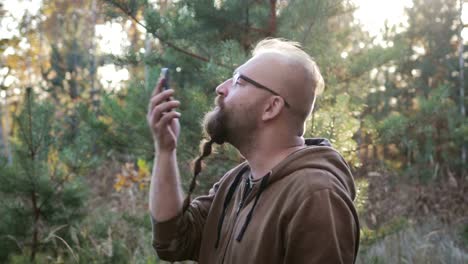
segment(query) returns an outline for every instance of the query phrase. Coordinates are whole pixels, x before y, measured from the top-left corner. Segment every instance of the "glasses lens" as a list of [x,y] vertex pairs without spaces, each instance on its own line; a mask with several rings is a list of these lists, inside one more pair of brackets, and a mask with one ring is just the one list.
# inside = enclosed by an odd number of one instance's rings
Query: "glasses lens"
[[240,75],[241,74],[237,73],[232,77],[232,86],[235,86],[237,83],[239,79]]

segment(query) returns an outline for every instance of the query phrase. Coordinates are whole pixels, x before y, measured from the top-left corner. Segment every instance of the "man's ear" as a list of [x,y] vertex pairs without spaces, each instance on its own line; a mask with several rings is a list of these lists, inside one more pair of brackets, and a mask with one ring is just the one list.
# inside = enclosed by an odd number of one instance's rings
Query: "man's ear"
[[277,96],[273,96],[270,100],[267,101],[267,103],[264,108],[262,116],[262,121],[266,121],[274,119],[280,114],[282,110],[285,106],[284,101],[281,97]]

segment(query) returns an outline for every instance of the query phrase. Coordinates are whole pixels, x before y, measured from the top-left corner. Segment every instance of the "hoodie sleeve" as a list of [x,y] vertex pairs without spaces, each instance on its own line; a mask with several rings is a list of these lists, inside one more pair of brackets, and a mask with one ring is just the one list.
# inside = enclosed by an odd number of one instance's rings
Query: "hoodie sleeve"
[[151,217],[153,232],[153,237],[152,244],[158,255],[163,260],[170,261],[193,260],[197,260],[201,243],[201,239],[205,221],[218,188],[219,183],[216,183],[210,191],[208,195],[198,197],[192,201],[190,206],[184,214],[180,214],[172,219],[162,222],[158,222]]
[[307,199],[303,200],[292,217],[288,225],[286,233],[286,253],[284,263],[299,263],[317,264],[322,263],[339,264],[345,264],[354,263],[357,249],[357,242],[359,238],[357,223],[355,222],[354,213],[345,200],[332,190],[328,189],[323,189],[314,192]]

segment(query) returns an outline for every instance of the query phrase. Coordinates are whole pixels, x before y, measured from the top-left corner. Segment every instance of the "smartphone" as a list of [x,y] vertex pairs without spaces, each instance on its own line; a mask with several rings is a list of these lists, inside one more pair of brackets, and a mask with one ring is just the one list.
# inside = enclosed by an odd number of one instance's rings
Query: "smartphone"
[[162,68],[161,71],[161,77],[165,78],[164,79],[163,86],[163,90],[165,90],[169,89],[169,68]]

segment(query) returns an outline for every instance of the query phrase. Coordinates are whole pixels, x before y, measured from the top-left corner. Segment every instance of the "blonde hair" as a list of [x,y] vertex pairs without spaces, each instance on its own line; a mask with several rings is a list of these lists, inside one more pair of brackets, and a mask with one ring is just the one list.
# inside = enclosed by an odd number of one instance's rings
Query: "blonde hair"
[[304,68],[308,82],[307,83],[311,85],[311,88],[314,94],[314,97],[322,93],[324,89],[324,81],[319,69],[316,63],[312,57],[304,51],[300,43],[280,38],[267,38],[257,43],[252,53],[253,56],[258,55],[262,53],[269,52],[276,52],[284,56],[295,63],[300,65]]
[[[300,43],[278,38],[269,38],[261,41],[256,45],[252,53],[253,57],[267,53],[277,54],[288,66],[286,76],[283,76],[285,82],[283,84],[288,86],[282,88],[288,90],[287,94],[283,94],[292,106],[291,114],[288,119],[291,125],[296,128],[296,132],[298,136],[302,136],[305,131],[305,123],[308,117],[313,110],[315,102],[316,96],[322,93],[324,89],[324,80],[316,63],[312,57],[303,50]],[[284,66],[281,70],[285,70]],[[299,75],[295,74],[298,71]]]

